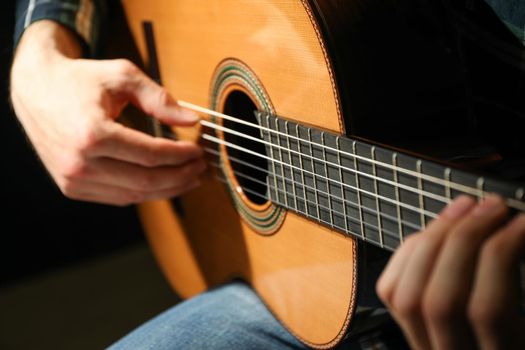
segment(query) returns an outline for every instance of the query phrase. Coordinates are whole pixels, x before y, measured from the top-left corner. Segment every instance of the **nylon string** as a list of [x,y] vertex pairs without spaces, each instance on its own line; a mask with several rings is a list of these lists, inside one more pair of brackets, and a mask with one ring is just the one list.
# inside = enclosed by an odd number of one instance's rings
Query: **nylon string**
[[[310,141],[256,124],[218,112],[184,101],[179,100],[178,104],[182,107],[198,112],[211,115],[219,118],[248,126],[253,128],[282,136],[288,139],[294,139],[300,142],[308,144],[338,153],[339,155],[343,155],[387,168],[416,178],[447,187],[478,197],[485,196],[489,192],[481,191],[477,188],[471,187],[414,171],[347,152],[315,142]],[[392,184],[397,187],[402,188],[445,203],[450,203],[449,199],[438,195],[417,189],[369,174],[365,173],[330,162],[320,159],[312,158],[321,163],[329,164],[337,168],[343,169],[384,182]],[[288,167],[298,168],[292,165],[273,159],[264,156],[258,153],[230,143],[227,146],[259,156]],[[525,204],[519,200],[511,198],[506,198],[507,205],[512,208],[525,211]],[[201,124],[211,127],[215,129],[221,128],[228,129],[218,125],[201,119]],[[299,153],[300,156],[313,157],[306,154],[301,154],[299,152],[285,148],[279,145],[269,144],[273,147],[285,149],[288,152],[292,152]],[[235,131],[239,136],[248,137],[257,142],[263,143],[267,141],[251,137]],[[349,185],[330,179],[329,180],[343,186]],[[394,201],[394,203],[403,206],[403,203]],[[435,213],[431,213],[427,216],[435,217]],[[314,178],[324,176],[313,174]],[[519,189],[519,194],[523,193],[523,189]],[[235,130],[227,129],[231,131],[224,130],[224,132],[230,132]],[[384,196],[386,201],[392,201]],[[418,207],[416,212],[422,212]],[[221,139],[215,140],[208,140],[214,142]],[[303,169],[297,169],[301,171],[306,171]]]
[[[326,196],[339,200],[343,203],[359,210],[363,210],[371,214],[383,217],[397,223],[399,221],[403,224],[412,228],[417,231],[422,227],[402,219],[363,205],[360,206],[353,202],[344,198],[336,196],[337,195],[318,190],[317,192]],[[234,170],[234,174],[260,184],[268,187],[274,190],[282,192],[286,195],[292,195],[287,191],[271,185],[244,173]],[[229,160],[252,168],[270,175],[270,172],[262,168],[253,165],[231,156],[230,155]],[[297,195],[298,202],[308,202],[315,205],[323,206],[322,204],[316,203],[306,198],[298,197]],[[298,185],[291,180],[278,174],[274,174],[283,181],[292,182],[292,186],[296,186]],[[209,148],[205,148],[205,151],[218,156],[220,153],[213,149]],[[299,185],[310,190],[315,191],[314,187],[304,184]],[[216,168],[220,168],[220,165],[214,162],[209,163]],[[323,207],[332,213],[333,209]],[[338,214],[344,216],[344,214],[334,210]],[[296,205],[295,211],[300,212]],[[269,199],[271,198],[264,197],[264,199]],[[250,190],[244,188],[242,190]],[[255,194],[254,190],[251,194]]]

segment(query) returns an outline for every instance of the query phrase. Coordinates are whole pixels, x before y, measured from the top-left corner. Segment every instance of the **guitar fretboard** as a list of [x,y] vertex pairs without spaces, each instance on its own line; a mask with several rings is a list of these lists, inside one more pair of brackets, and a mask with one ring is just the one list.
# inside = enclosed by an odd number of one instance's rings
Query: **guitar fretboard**
[[409,235],[422,229],[453,199],[464,192],[480,199],[492,192],[498,193],[507,199],[507,203],[513,208],[523,211],[525,207],[523,202],[524,190],[519,184],[513,184],[476,175],[356,140],[305,126],[264,113],[258,113],[258,119],[261,126],[261,136],[265,143],[269,174],[267,178],[267,196],[275,203],[344,233],[372,243],[386,249],[393,250]]

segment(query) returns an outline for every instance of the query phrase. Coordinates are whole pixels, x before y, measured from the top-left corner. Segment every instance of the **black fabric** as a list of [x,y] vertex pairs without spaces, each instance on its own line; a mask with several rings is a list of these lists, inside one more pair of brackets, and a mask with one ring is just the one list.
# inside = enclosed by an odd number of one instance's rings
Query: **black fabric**
[[525,125],[525,83],[524,79],[525,63],[525,49],[522,43],[505,24],[493,8],[483,1],[476,0],[460,1],[442,0],[451,26],[451,45],[464,71],[466,82],[466,92],[470,114],[481,137],[493,143],[496,148],[503,156],[506,161],[519,162],[525,154],[525,138],[521,135]]

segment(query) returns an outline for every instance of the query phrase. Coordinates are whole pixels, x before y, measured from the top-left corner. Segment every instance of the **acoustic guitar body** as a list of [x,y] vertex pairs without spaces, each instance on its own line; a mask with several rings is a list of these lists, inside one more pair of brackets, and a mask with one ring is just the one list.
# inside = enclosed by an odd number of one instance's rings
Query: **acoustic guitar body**
[[[147,236],[162,269],[172,286],[182,297],[187,298],[235,278],[241,278],[252,286],[275,316],[295,335],[308,345],[319,348],[328,348],[336,345],[346,333],[356,305],[357,253],[356,240],[243,191],[226,146],[215,146],[218,155],[211,155],[210,166],[199,188],[181,197],[177,206],[168,200],[145,203],[140,206],[140,214]],[[314,10],[307,1],[260,0],[256,1],[124,0],[123,5],[128,24],[143,58],[147,62],[148,54],[142,26],[143,21],[150,21],[154,24],[155,42],[163,85],[178,99],[254,122],[253,109],[263,110],[298,122],[340,134],[345,132],[340,98],[333,66]],[[178,138],[200,142],[201,128],[175,129]]]

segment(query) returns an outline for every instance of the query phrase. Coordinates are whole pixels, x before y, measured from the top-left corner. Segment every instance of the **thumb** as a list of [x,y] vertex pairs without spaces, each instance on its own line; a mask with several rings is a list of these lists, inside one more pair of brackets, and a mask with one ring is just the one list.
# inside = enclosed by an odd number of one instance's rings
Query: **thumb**
[[198,115],[191,111],[180,107],[176,101],[169,93],[166,89],[159,85],[137,68],[133,74],[128,75],[129,81],[123,85],[123,89],[129,101],[149,115],[157,119],[164,124],[182,126],[190,126],[195,124],[199,119]]

